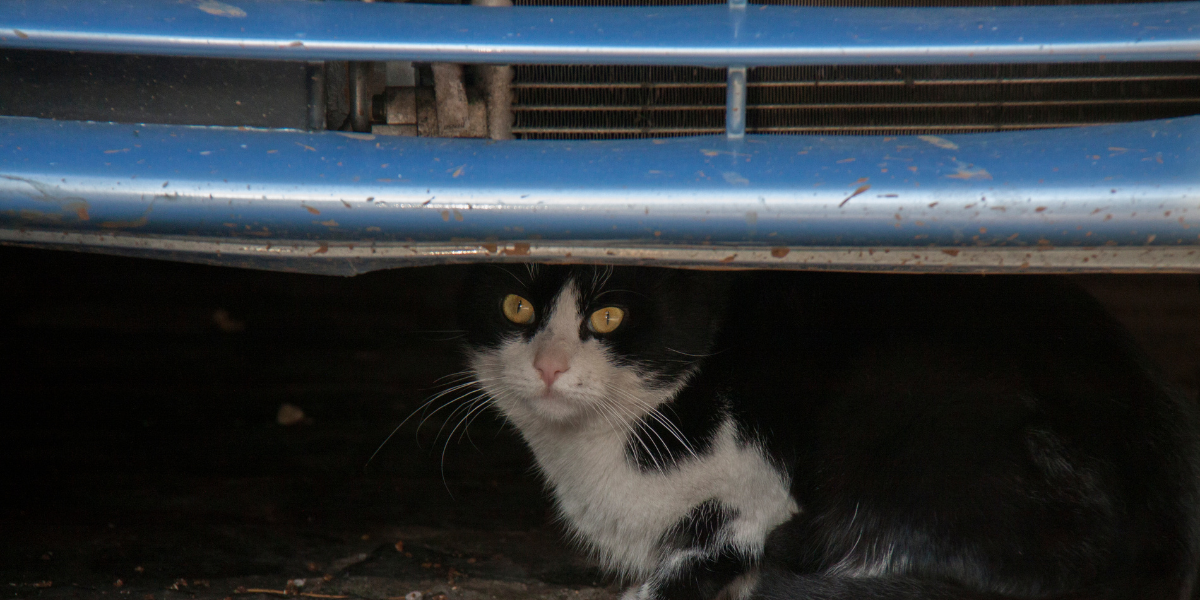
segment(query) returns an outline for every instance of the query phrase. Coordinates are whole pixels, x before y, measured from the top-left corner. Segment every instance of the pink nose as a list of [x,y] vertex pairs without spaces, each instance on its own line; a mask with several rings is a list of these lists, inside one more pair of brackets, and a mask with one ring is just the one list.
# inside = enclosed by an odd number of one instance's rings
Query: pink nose
[[535,358],[534,365],[545,385],[549,387],[553,384],[560,375],[569,369],[569,363],[567,357],[557,353],[540,354]]

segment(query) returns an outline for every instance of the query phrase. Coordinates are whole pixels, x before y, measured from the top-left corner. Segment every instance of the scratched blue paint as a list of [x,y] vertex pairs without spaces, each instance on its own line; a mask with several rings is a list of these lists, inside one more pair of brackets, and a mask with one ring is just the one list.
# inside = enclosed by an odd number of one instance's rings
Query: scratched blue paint
[[1194,2],[1065,6],[923,8],[793,7],[757,5],[734,11],[723,5],[679,7],[486,7],[408,3],[316,2],[265,0],[182,0],[177,2],[136,0],[0,0],[0,47],[281,60],[409,60],[492,63],[731,65],[995,63],[1154,60],[1195,60],[1200,54],[1200,10]]
[[600,142],[455,140],[220,128],[110,124],[0,118],[0,229],[84,232],[131,232],[213,239],[310,240],[318,241],[605,240],[810,246],[1041,245],[1195,245],[1200,242],[1200,117],[1084,128],[925,137],[748,136],[738,143],[722,136]]

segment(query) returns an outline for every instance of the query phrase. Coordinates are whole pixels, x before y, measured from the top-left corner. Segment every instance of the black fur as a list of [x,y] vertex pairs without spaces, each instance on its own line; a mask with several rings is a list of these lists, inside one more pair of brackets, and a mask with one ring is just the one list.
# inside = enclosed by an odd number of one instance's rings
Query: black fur
[[[801,273],[724,274],[619,267],[582,302],[624,307],[630,323],[604,340],[627,363],[654,373],[665,384],[686,379],[688,385],[661,410],[697,452],[705,453],[723,419],[732,417],[749,442],[760,443],[787,477],[801,512],[771,533],[760,561],[718,550],[660,587],[662,598],[708,598],[743,571],[762,566],[756,597],[766,599],[1133,598],[1185,600],[1193,595],[1200,552],[1200,450],[1195,403],[1170,389],[1091,298],[1065,280],[1053,277],[908,276]],[[507,288],[544,305],[568,277],[600,282],[596,267],[545,267],[528,277],[523,268],[485,267],[474,278],[462,311],[472,345],[484,348],[512,329],[495,306]],[[665,444],[649,451],[630,445],[630,460],[644,468],[677,468],[689,450],[659,424],[648,420]],[[699,505],[667,542],[704,548],[708,521],[724,518],[720,506]]]

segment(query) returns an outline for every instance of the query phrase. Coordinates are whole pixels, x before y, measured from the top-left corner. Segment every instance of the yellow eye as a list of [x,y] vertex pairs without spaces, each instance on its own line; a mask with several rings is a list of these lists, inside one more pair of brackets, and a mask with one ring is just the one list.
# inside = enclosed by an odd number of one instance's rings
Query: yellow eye
[[614,331],[621,323],[625,314],[622,309],[615,307],[605,307],[592,313],[589,319],[589,327],[593,332],[600,333],[608,333]]
[[522,297],[514,294],[510,294],[505,297],[502,307],[504,315],[511,321],[518,324],[527,324],[533,320],[534,316],[534,311],[530,302]]

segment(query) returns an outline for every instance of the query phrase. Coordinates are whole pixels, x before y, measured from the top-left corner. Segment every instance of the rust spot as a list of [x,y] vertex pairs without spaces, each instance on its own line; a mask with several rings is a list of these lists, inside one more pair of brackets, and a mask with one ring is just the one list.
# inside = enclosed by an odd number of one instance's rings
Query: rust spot
[[735,254],[724,258],[719,261],[719,262],[723,264],[727,264],[735,260],[737,254]]
[[299,41],[294,41],[290,43],[289,42],[288,47],[303,47],[303,42]]
[[771,249],[771,256],[775,258],[781,259],[785,257],[790,253],[790,249],[786,247],[775,247]]
[[957,249],[944,249],[940,251],[943,252],[942,253],[952,257],[957,257],[961,251]]
[[315,208],[302,203],[301,206],[310,213],[316,215],[317,215],[321,214],[319,210]]
[[148,224],[148,214],[145,214],[136,220],[128,221],[105,221],[100,223],[100,227],[108,229],[138,228]]
[[320,222],[321,226],[332,227],[337,227],[338,223],[334,220],[329,220]]
[[454,178],[456,178],[462,175],[463,171],[464,171],[465,165],[462,165],[453,171],[452,176]]
[[322,254],[327,253],[329,249],[329,245],[325,242],[320,242],[319,247],[313,254]]
[[839,204],[839,208],[843,207],[849,200],[856,196],[861,194],[870,189],[871,186],[868,183],[857,188],[853,193],[848,196]]
[[457,210],[453,210],[453,215],[455,220],[461,223],[464,219],[462,213]]
[[440,213],[442,217],[443,221],[444,221],[448,222],[450,218],[450,212],[447,210],[441,210]]
[[483,248],[487,250],[487,252],[493,254],[497,252],[498,248],[497,244],[493,243],[483,243]]
[[1046,208],[1048,207],[1040,206],[1035,208],[1035,212],[1039,212],[1037,213],[1043,212],[1048,209]]
[[856,158],[851,157],[851,158],[842,159],[835,162],[838,164],[842,164],[856,161]]
[[14,34],[18,37],[22,39],[29,39],[28,35],[22,31],[17,29],[13,29]]
[[88,211],[88,205],[84,200],[67,204],[67,208],[73,208],[77,216],[80,221],[86,221],[90,219]]
[[316,152],[315,148],[299,142],[294,142],[296,146],[297,145],[307,150],[311,151]]

